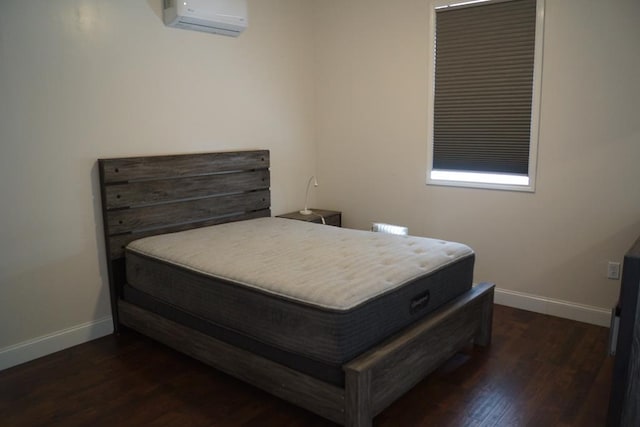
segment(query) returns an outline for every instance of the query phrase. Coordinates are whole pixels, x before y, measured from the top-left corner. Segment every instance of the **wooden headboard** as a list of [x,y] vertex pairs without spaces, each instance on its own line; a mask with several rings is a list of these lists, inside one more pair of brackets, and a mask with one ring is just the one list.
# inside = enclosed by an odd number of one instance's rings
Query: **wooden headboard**
[[125,282],[124,248],[129,242],[143,237],[235,221],[270,216],[270,162],[268,150],[247,151],[104,159],[99,159],[100,188],[112,310],[114,329],[118,328],[117,302]]

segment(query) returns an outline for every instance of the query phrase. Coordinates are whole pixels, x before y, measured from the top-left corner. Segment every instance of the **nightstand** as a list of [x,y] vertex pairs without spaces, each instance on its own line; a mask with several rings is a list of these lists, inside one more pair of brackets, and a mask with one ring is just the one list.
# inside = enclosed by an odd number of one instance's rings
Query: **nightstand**
[[277,217],[317,223],[322,223],[322,218],[324,218],[326,225],[330,225],[334,226],[341,227],[341,212],[311,208],[313,213],[308,215],[303,215],[297,211],[288,213],[282,215],[278,215]]

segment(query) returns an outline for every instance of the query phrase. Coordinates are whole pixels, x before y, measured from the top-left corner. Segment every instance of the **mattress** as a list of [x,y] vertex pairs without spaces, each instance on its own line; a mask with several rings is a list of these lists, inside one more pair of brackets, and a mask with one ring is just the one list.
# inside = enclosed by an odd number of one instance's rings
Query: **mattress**
[[145,238],[130,243],[126,250],[127,283],[131,286],[130,295],[149,295],[156,310],[173,310],[193,322],[204,322],[209,328],[233,335],[270,351],[329,367],[339,366],[469,289],[472,281],[474,253],[467,245],[440,240],[346,229],[280,218],[261,218]]

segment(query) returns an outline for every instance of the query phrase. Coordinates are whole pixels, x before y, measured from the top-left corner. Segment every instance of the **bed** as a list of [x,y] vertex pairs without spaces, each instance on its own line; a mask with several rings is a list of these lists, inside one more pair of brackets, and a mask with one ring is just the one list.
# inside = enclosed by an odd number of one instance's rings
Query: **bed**
[[[470,342],[484,347],[490,343],[494,285],[486,283],[471,285],[474,255],[467,246],[438,240],[384,235],[271,217],[269,155],[267,150],[108,159],[99,159],[100,182],[114,330],[127,326],[212,366],[337,423],[350,426],[371,426],[373,417]],[[424,263],[422,253],[432,251],[439,264]],[[397,285],[375,284],[382,275],[386,281],[397,280]],[[207,262],[215,258],[221,263],[209,272]],[[246,260],[243,253],[260,254]],[[324,265],[318,261],[335,256]]]

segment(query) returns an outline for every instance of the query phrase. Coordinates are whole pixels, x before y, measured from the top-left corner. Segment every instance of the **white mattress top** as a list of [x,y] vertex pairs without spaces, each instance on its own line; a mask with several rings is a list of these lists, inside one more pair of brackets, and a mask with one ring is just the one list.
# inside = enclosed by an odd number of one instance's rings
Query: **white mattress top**
[[421,237],[402,236],[328,226],[281,218],[259,218],[140,239],[130,243],[127,249],[210,276],[234,282],[308,304],[334,310],[348,310],[372,298],[390,291],[412,280],[435,271],[473,253],[470,247],[463,244]]

